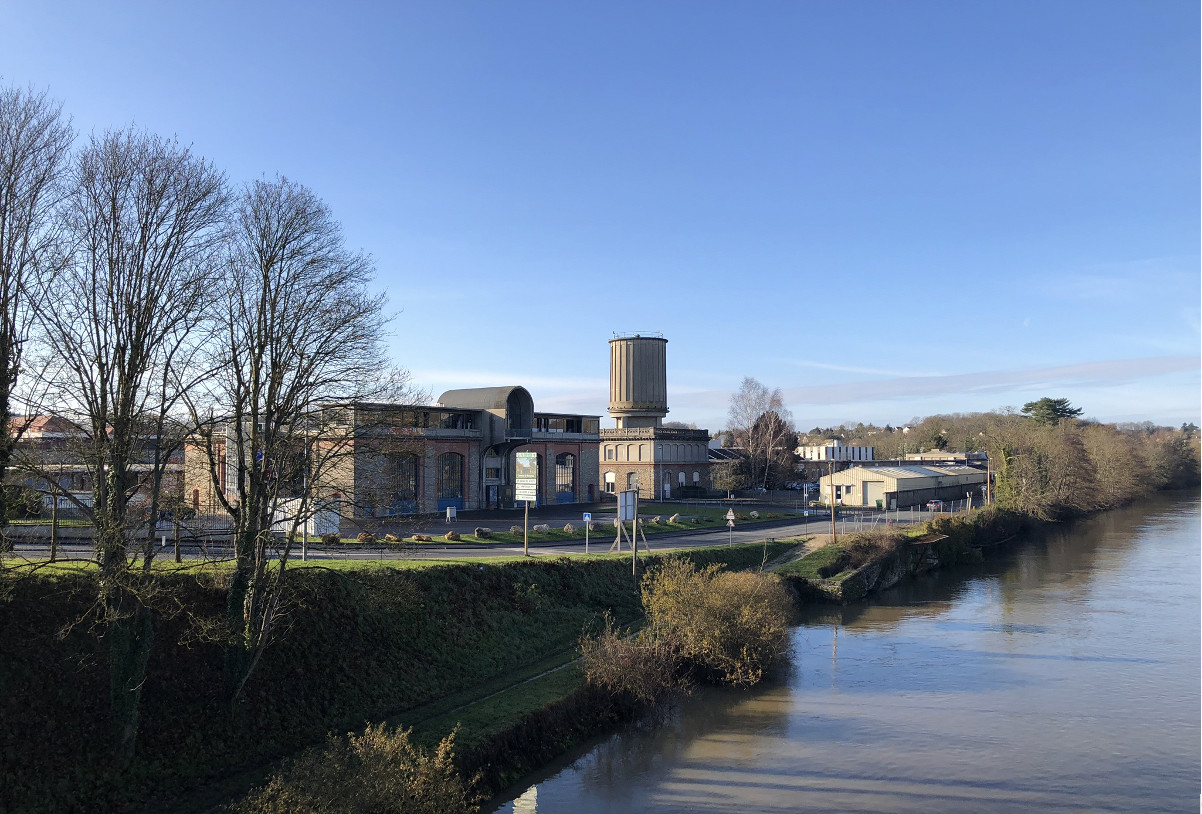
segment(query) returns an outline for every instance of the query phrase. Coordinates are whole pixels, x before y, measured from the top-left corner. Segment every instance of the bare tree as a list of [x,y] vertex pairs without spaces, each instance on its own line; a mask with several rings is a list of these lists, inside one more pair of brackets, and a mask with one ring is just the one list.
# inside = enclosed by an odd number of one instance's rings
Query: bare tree
[[748,484],[767,488],[793,457],[797,438],[791,413],[784,405],[782,392],[779,388],[771,390],[753,378],[745,377],[738,391],[732,396],[728,413],[728,431],[734,434],[738,445],[747,451]]
[[[14,444],[12,399],[20,373],[23,353],[31,326],[28,291],[36,288],[37,278],[50,270],[57,233],[54,227],[54,210],[62,193],[61,179],[73,137],[69,124],[61,117],[61,105],[47,98],[46,94],[6,87],[0,89],[0,427],[0,484],[5,484]],[[0,487],[0,528],[6,523],[9,513],[7,489]]]
[[223,175],[178,143],[130,128],[94,137],[75,160],[63,214],[64,229],[72,244],[61,271],[47,282],[36,305],[37,318],[54,362],[46,371],[47,411],[73,421],[82,440],[81,460],[92,482],[92,499],[79,505],[92,519],[99,566],[99,602],[109,644],[111,704],[118,766],[127,765],[133,754],[146,666],[153,642],[153,629],[144,594],[152,588],[153,536],[163,481],[178,433],[171,417],[195,376],[196,330],[212,278],[212,255],[218,244],[226,199]]
[[[283,178],[253,182],[242,192],[232,215],[224,278],[211,316],[216,326],[214,374],[207,404],[193,399],[198,438],[207,449],[215,494],[234,520],[234,564],[227,609],[230,640],[227,651],[226,675],[231,693],[237,698],[274,633],[281,614],[281,588],[294,537],[305,534],[305,521],[335,497],[333,484],[358,444],[363,451],[361,402],[398,397],[404,390],[403,376],[391,375],[383,361],[384,298],[368,292],[373,266],[368,256],[346,249],[340,228],[324,203],[309,189]],[[223,479],[217,465],[221,449],[232,474]]]

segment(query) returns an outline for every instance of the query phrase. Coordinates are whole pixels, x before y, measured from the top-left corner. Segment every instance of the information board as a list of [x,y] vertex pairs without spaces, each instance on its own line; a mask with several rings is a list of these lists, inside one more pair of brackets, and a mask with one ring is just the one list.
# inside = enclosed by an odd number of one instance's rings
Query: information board
[[515,457],[515,501],[521,501],[536,502],[538,494],[538,455],[534,452],[516,452]]

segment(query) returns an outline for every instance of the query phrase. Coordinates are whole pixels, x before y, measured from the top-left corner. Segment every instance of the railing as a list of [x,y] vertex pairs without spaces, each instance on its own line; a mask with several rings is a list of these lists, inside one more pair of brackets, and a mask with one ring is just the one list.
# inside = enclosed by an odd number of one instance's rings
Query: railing
[[543,440],[586,441],[600,441],[600,433],[572,432],[553,430],[543,430],[535,429],[532,433],[532,438]]
[[642,428],[608,428],[600,430],[600,440],[624,440],[639,439],[700,442],[708,443],[709,437],[708,431],[682,428],[646,427]]

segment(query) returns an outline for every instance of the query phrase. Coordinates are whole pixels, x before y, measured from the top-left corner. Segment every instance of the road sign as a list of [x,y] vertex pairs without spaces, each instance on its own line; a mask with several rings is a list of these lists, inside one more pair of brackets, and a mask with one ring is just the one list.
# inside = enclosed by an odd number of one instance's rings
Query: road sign
[[592,521],[592,516],[590,512],[584,512],[583,515],[583,522],[588,523]]
[[735,514],[732,507],[732,509],[728,509],[728,511],[725,516],[728,521],[732,521],[731,523],[732,525],[735,518]]
[[619,493],[619,508],[618,519],[621,521],[633,521],[635,518],[635,500],[638,494],[636,490],[628,490]]
[[728,528],[729,527],[733,528],[735,524],[734,520],[732,519],[731,519],[727,521]]
[[515,457],[515,500],[520,501],[536,502],[538,491],[538,455],[534,452],[516,452]]

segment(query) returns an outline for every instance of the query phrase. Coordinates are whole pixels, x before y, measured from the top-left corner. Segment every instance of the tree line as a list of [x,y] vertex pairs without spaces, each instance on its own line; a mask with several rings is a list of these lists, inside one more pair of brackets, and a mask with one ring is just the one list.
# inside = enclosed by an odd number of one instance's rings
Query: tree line
[[1191,423],[1175,428],[1154,425],[1150,422],[1108,424],[1081,418],[1084,411],[1065,398],[1045,397],[1025,403],[1020,411],[1007,408],[989,412],[944,414],[914,419],[904,427],[856,424],[798,432],[779,388],[773,390],[752,378],[745,378],[730,402],[727,429],[721,433],[724,445],[738,450],[737,459],[714,466],[714,487],[723,490],[783,488],[790,481],[813,480],[825,473],[816,468],[809,470],[796,454],[796,448],[837,440],[847,446],[873,446],[875,460],[904,460],[908,454],[932,451],[987,454],[994,474],[995,503],[1045,520],[1111,508],[1158,490],[1196,486],[1199,478],[1199,429]]
[[[289,535],[272,534],[287,485],[336,466],[353,433],[321,407],[332,402],[402,400],[410,396],[404,372],[389,369],[384,348],[385,300],[369,289],[375,266],[368,255],[350,249],[329,207],[310,189],[281,175],[237,184],[189,146],[131,125],[78,138],[60,103],[33,89],[0,86],[0,417],[8,431],[0,435],[0,524],[14,516],[22,483],[35,482],[55,501],[67,500],[92,523],[99,572],[95,613],[109,650],[114,763],[124,768],[134,757],[141,692],[154,639],[150,607],[156,588],[154,539],[157,521],[180,491],[178,482],[164,489],[186,443],[209,451],[209,475],[223,509],[233,518],[233,563],[225,641],[228,693],[236,699],[274,633],[289,547],[308,507],[293,506]],[[56,445],[21,443],[33,419],[50,416],[68,430]],[[64,472],[85,476],[90,496],[61,487]],[[218,454],[227,456],[234,476],[222,479]]]

